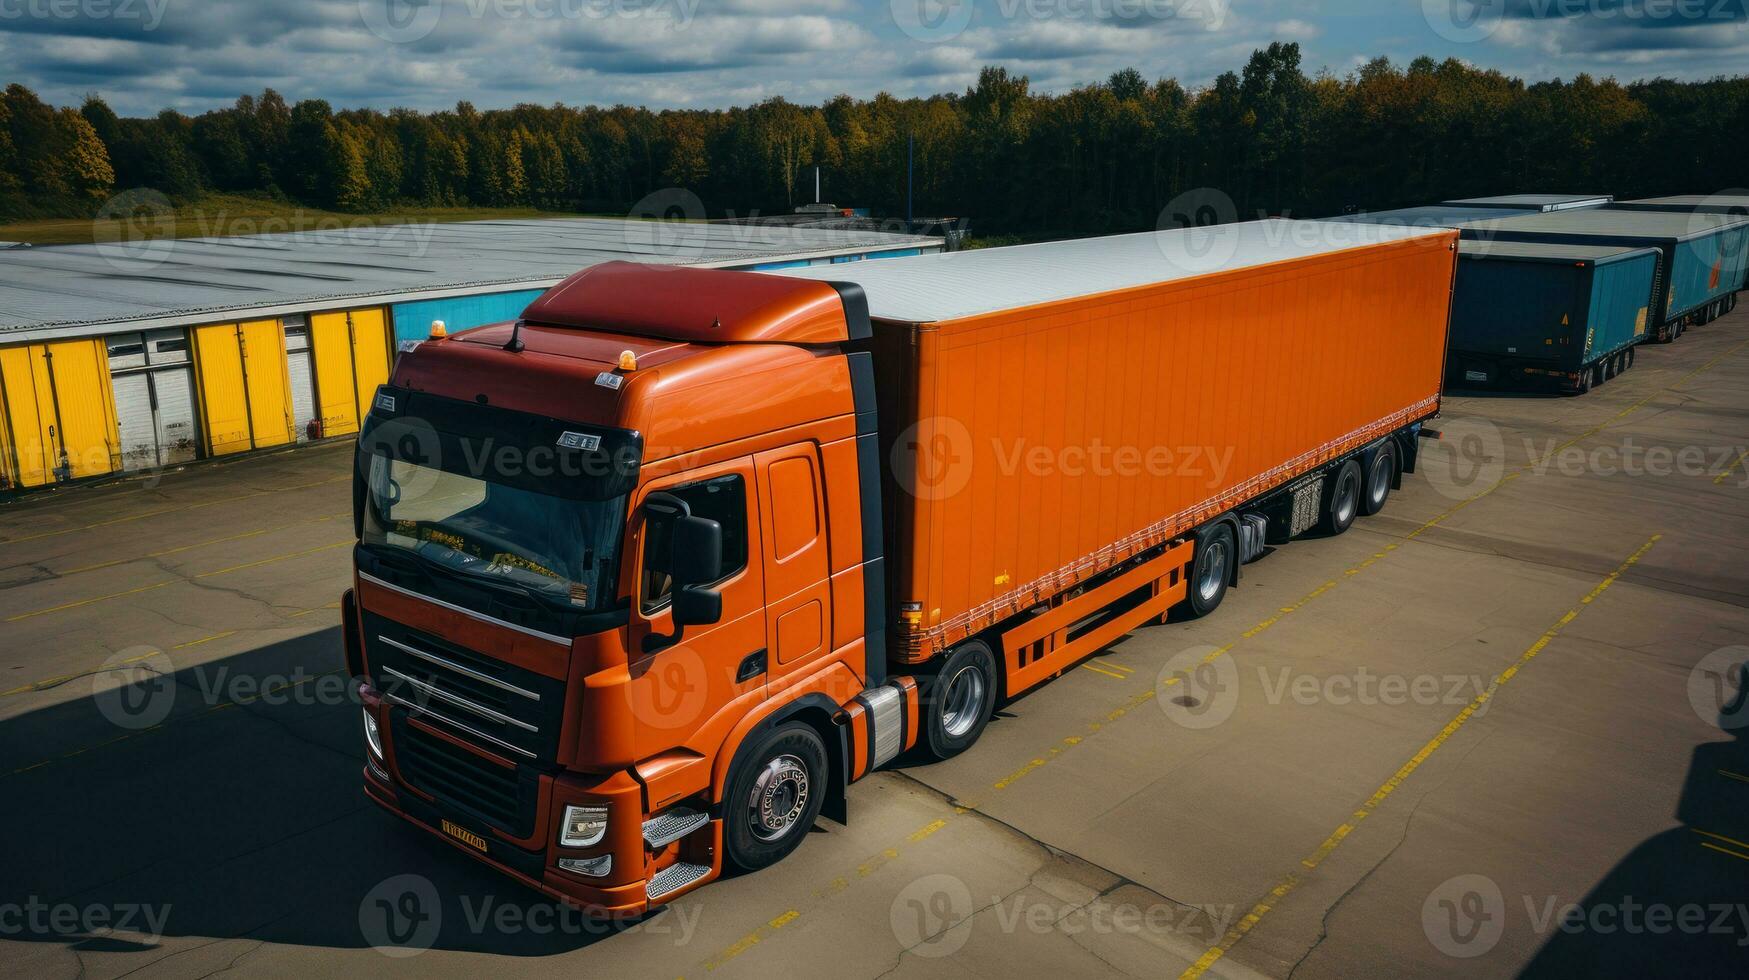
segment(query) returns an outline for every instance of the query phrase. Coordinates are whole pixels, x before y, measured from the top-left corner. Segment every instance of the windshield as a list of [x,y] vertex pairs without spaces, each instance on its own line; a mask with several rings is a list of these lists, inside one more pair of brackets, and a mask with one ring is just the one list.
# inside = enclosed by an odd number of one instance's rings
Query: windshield
[[624,516],[625,496],[604,500],[568,499],[377,455],[369,456],[363,534],[364,544],[403,550],[451,572],[519,587],[542,598],[582,611],[598,610],[611,601],[616,554]]

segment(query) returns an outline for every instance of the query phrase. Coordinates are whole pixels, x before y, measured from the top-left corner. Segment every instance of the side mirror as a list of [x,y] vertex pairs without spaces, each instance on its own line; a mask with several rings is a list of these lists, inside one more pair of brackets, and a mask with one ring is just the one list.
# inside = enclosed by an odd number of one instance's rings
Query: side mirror
[[677,586],[695,586],[717,581],[722,575],[722,532],[719,522],[689,514],[675,519],[672,532],[672,574]]
[[722,577],[722,529],[718,521],[692,515],[686,502],[670,494],[655,493],[645,501],[647,531],[657,543],[666,540],[666,548],[658,544],[649,561],[656,571],[666,571],[672,581],[671,616],[675,631],[669,635],[650,634],[643,641],[647,652],[678,643],[686,626],[711,624],[720,621],[722,614],[721,593],[705,586]]

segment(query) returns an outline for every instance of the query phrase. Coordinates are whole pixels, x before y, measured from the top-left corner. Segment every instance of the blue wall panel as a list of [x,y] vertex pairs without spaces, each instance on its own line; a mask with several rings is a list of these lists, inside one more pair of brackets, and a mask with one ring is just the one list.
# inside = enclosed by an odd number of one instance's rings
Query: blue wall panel
[[447,331],[452,334],[488,324],[512,320],[545,291],[540,289],[447,298],[396,304],[391,308],[396,344],[427,339],[432,320],[444,320]]

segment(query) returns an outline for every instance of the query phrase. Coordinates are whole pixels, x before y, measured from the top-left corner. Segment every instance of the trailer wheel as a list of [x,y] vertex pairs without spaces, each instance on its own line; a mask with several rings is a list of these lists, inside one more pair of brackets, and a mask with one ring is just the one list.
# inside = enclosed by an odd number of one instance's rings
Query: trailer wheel
[[942,761],[955,756],[975,743],[983,731],[994,708],[996,693],[995,659],[989,647],[981,641],[973,641],[957,647],[934,674],[925,676],[921,701],[924,718],[924,741],[928,754]]
[[791,853],[807,835],[820,812],[828,786],[827,751],[817,731],[803,722],[788,722],[767,733],[738,763],[728,783],[723,809],[725,858],[738,869],[751,872],[771,865]]
[[1341,464],[1328,481],[1321,530],[1330,535],[1341,535],[1351,526],[1359,513],[1363,482],[1360,466],[1355,460],[1351,459]]
[[1626,353],[1626,359],[1622,370],[1630,369],[1635,363],[1637,355],[1637,347],[1629,347]]
[[1199,619],[1213,612],[1227,596],[1227,583],[1233,581],[1233,562],[1238,558],[1239,549],[1233,538],[1233,528],[1226,524],[1218,524],[1211,528],[1196,543],[1196,554],[1190,559],[1190,580],[1185,583],[1184,603],[1180,606],[1191,619]]
[[1396,452],[1394,443],[1386,442],[1374,455],[1366,475],[1364,488],[1360,501],[1360,513],[1364,516],[1372,516],[1382,511],[1390,493],[1392,480],[1395,476]]
[[1607,379],[1605,364],[1600,361],[1590,367],[1592,386],[1601,386]]
[[1620,355],[1612,355],[1604,361],[1604,370],[1605,380],[1611,380],[1618,376],[1620,372]]

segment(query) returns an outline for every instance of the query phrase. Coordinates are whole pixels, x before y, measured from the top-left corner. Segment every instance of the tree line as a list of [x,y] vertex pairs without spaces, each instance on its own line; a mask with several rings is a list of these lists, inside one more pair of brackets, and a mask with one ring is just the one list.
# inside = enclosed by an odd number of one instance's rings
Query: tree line
[[967,91],[916,98],[838,96],[814,107],[776,97],[742,109],[686,110],[528,104],[482,111],[466,101],[444,111],[338,109],[317,98],[290,103],[271,89],[194,117],[167,109],[151,118],[121,118],[95,93],[78,108],[51,106],[17,83],[0,97],[0,218],[94,214],[117,190],[145,187],[185,204],[213,192],[266,195],[313,207],[362,212],[409,206],[526,206],[557,211],[620,212],[653,191],[679,186],[697,194],[712,215],[782,212],[812,197],[812,167],[823,168],[827,200],[892,216],[905,213],[909,156],[917,215],[968,217],[981,232],[1044,236],[1153,228],[1163,208],[1186,191],[1213,187],[1232,199],[1237,213],[1318,215],[1425,203],[1458,196],[1539,190],[1643,195],[1710,192],[1749,184],[1749,76],[1689,82],[1658,79],[1625,83],[1588,77],[1533,83],[1454,60],[1417,59],[1403,67],[1379,58],[1344,76],[1303,72],[1298,44],[1272,44],[1205,88],[1191,89],[1170,78],[1150,82],[1133,68],[1061,94],[1033,92],[1026,76],[987,66]]

